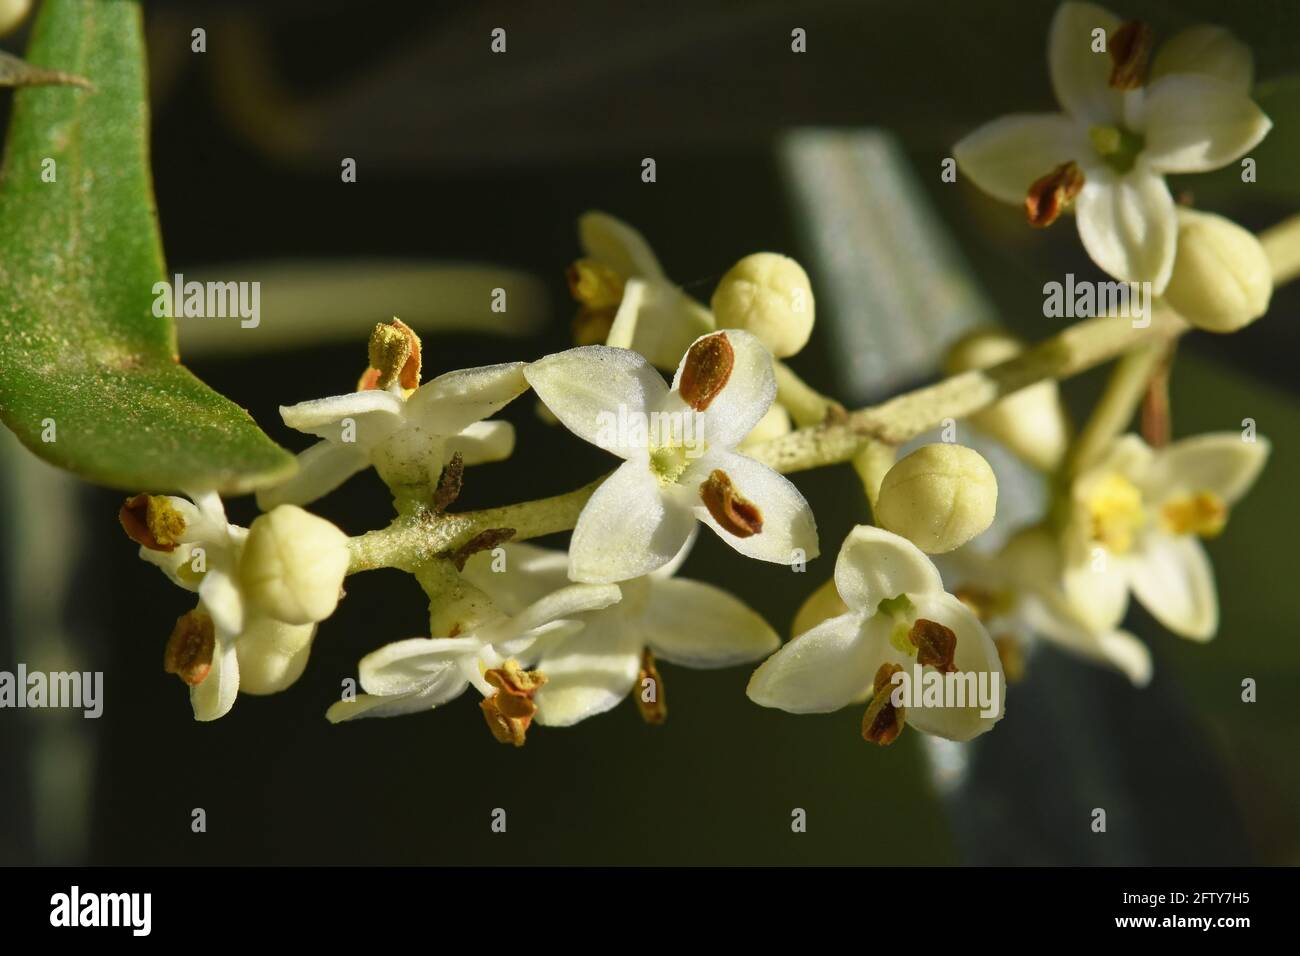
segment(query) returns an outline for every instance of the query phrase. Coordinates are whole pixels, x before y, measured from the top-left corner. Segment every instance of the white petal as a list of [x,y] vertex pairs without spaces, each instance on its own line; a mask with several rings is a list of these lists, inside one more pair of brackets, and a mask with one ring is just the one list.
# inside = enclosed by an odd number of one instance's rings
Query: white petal
[[524,543],[508,543],[502,546],[503,554],[500,563],[491,551],[478,552],[468,560],[462,573],[464,578],[488,594],[495,605],[507,614],[516,614],[528,605],[569,584],[568,570],[569,558],[566,552],[543,548]]
[[180,544],[171,552],[160,551],[141,546],[138,553],[140,558],[160,568],[172,583],[186,590],[197,591],[198,585],[180,576],[179,570],[190,563],[193,556],[191,544]]
[[1134,594],[1147,610],[1168,629],[1181,636],[1206,642],[1213,637],[1218,627],[1218,604],[1212,568],[1204,548],[1198,539],[1190,535],[1170,535],[1154,532],[1145,537],[1140,551],[1132,558],[1130,576]]
[[1181,31],[1160,46],[1152,63],[1148,82],[1152,83],[1170,74],[1199,74],[1213,77],[1245,94],[1251,87],[1253,82],[1253,57],[1249,48],[1226,29],[1210,25],[1197,25]]
[[664,274],[658,261],[642,234],[626,223],[610,215],[596,211],[589,211],[579,216],[578,225],[580,243],[588,256],[599,261],[624,277],[639,277],[649,279],[662,279]]
[[912,543],[901,536],[873,526],[859,525],[845,539],[836,562],[834,578],[836,589],[847,606],[873,614],[880,602],[905,594],[912,595],[943,592],[944,588],[939,572],[932,561]]
[[235,641],[230,639],[220,639],[216,642],[210,671],[202,682],[190,689],[190,697],[195,719],[201,721],[212,721],[224,716],[233,706],[239,690],[240,676]]
[[1145,99],[1145,130],[1146,144],[1143,155],[1153,170],[1162,173],[1182,173],[1203,172],[1220,168],[1240,158],[1261,141],[1273,124],[1245,92],[1209,76],[1180,74],[1166,77],[1149,86]]
[[1091,559],[1068,565],[1064,572],[1064,591],[1072,609],[1086,625],[1094,630],[1103,631],[1115,628],[1124,618],[1128,604],[1130,561],[1107,552],[1095,571]]
[[387,696],[424,691],[432,687],[440,688],[433,703],[442,703],[462,693],[466,684],[460,662],[473,658],[482,648],[482,642],[472,637],[451,638],[414,638],[390,643],[363,657],[358,668],[360,685],[368,693]]
[[791,625],[790,635],[795,636],[813,628],[827,619],[845,614],[850,610],[837,591],[834,578],[830,578],[810,594],[800,606]]
[[675,369],[689,347],[696,339],[715,330],[716,326],[711,311],[679,288],[666,282],[655,282],[649,284],[643,291],[632,328],[633,333],[630,347],[644,356],[657,368],[669,370]]
[[[914,598],[917,619],[931,620],[951,629],[956,637],[954,664],[958,674],[977,674],[974,687],[964,678],[963,683],[967,706],[928,707],[915,704],[906,708],[905,721],[919,730],[951,740],[965,741],[989,730],[1004,715],[1005,681],[997,649],[984,627],[970,609],[950,594],[931,592]],[[989,675],[984,678],[991,713],[986,715],[980,701],[979,674]],[[901,654],[896,661],[910,674],[916,660]]]
[[1259,436],[1252,442],[1244,441],[1240,432],[1220,432],[1200,435],[1178,441],[1157,453],[1145,477],[1146,493],[1150,500],[1163,501],[1182,493],[1213,492],[1230,505],[1241,499],[1255,483],[1269,456],[1271,445],[1265,437]]
[[[717,334],[725,335],[733,351],[734,361],[729,378],[703,412],[702,437],[707,446],[716,449],[734,449],[764,416],[776,397],[776,387],[771,354],[756,336],[743,330],[729,329]],[[683,354],[672,383],[674,394],[678,391],[686,359]]]
[[1030,185],[1062,164],[1085,156],[1090,147],[1076,122],[1065,114],[1016,114],[1002,117],[985,124],[958,142],[954,148],[954,154],[963,175],[969,178],[979,189],[1004,202],[1019,205],[1024,203]]
[[355,443],[363,447],[369,447],[387,438],[401,423],[404,404],[400,397],[386,390],[370,389],[301,403],[291,406],[281,406],[280,413],[286,425],[299,431],[342,443],[344,418],[355,422]]
[[601,615],[582,631],[564,640],[547,652],[535,665],[546,676],[546,683],[536,692],[537,720],[546,726],[570,726],[588,717],[611,710],[631,691],[639,672],[642,647],[639,635],[622,624],[617,617]]
[[475,629],[475,637],[485,643],[508,647],[511,642],[529,636],[532,631],[550,624],[588,612],[600,610],[618,602],[622,593],[616,584],[570,584],[542,597],[516,614],[487,624]]
[[632,460],[621,465],[597,489],[579,515],[570,544],[570,575],[573,580],[591,583],[606,583],[641,576],[670,562],[686,542],[696,522],[692,508],[665,496],[645,460]]
[[1048,59],[1052,85],[1058,102],[1066,112],[1093,125],[1112,125],[1122,117],[1122,92],[1111,88],[1108,82],[1113,62],[1109,54],[1094,52],[1092,33],[1097,28],[1103,29],[1108,37],[1121,23],[1118,17],[1103,8],[1090,3],[1066,2],[1059,7],[1049,30]]
[[514,362],[448,372],[420,386],[406,401],[407,415],[411,421],[441,436],[455,436],[473,424],[491,416],[527,389],[527,382],[523,376],[524,363]]
[[1077,223],[1081,239],[1089,255],[1098,266],[1117,279],[1133,282],[1152,282],[1152,294],[1159,295],[1168,283],[1175,257],[1177,225],[1174,203],[1163,178],[1144,166],[1140,159],[1131,171],[1121,177],[1103,166],[1090,166],[1086,173],[1085,183],[1075,202]]
[[761,706],[778,708],[793,713],[821,713],[833,711],[869,696],[877,669],[886,659],[891,621],[884,616],[876,617],[854,612],[824,622],[786,644],[755,671],[747,687],[748,697]]
[[[646,450],[647,413],[662,406],[668,390],[661,376],[644,357],[633,351],[596,345],[580,347],[548,356],[526,367],[524,374],[542,401],[568,429],[586,441],[626,458]],[[640,435],[619,426],[622,421],[640,416]]]
[[282,504],[304,505],[313,502],[338,487],[353,475],[369,466],[369,459],[363,450],[355,444],[323,440],[297,455],[298,469],[292,477],[276,485],[258,490],[256,497],[259,508],[267,512]]
[[435,684],[419,692],[387,696],[360,694],[353,700],[340,700],[331,705],[326,712],[326,717],[332,724],[365,717],[385,717],[398,716],[431,710],[436,705],[433,701],[438,695],[439,689]]
[[1150,653],[1145,644],[1128,632],[1120,630],[1093,630],[1078,619],[1062,593],[1042,592],[1022,597],[1020,611],[1030,630],[1067,650],[1119,670],[1137,687],[1146,686],[1152,675],[1152,663]]
[[[680,482],[682,489],[693,496],[695,515],[735,550],[747,557],[789,566],[819,556],[819,543],[814,515],[806,500],[790,481],[764,464],[736,452],[710,452],[685,471]],[[740,537],[723,528],[701,502],[697,488],[714,469],[725,471],[738,494],[759,508],[762,518],[761,531],[746,537]]]
[[470,424],[458,434],[448,438],[445,444],[445,454],[448,459],[456,452],[461,453],[464,465],[475,465],[507,460],[513,452],[515,444],[515,429],[511,423],[502,421],[483,421]]
[[655,579],[665,579],[672,578],[686,561],[698,537],[699,529],[698,523],[693,525],[686,541],[676,555],[666,564],[652,572],[651,577]]
[[772,653],[781,645],[778,636],[762,617],[730,593],[714,586],[690,580],[678,579],[654,582],[646,609],[640,622],[649,645],[656,655],[671,662],[697,668],[719,668],[759,659]]
[[[244,604],[241,593],[226,568],[210,564],[198,589],[201,605],[211,615],[217,634],[233,637],[242,631],[244,624]],[[208,555],[208,559],[211,563],[219,555]]]

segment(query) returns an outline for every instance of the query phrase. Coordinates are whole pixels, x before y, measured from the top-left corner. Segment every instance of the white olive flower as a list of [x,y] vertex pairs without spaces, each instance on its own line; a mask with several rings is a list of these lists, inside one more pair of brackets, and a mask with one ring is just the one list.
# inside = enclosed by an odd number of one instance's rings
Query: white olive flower
[[[690,549],[690,541],[675,559],[648,575],[619,583],[623,600],[584,615],[585,627],[575,634],[553,636],[537,643],[526,661],[546,676],[535,697],[538,723],[549,726],[568,726],[611,709],[636,688],[636,699],[644,717],[657,723],[665,715],[662,683],[656,675],[647,691],[646,678],[654,673],[655,657],[691,668],[719,668],[760,659],[779,647],[777,635],[758,614],[728,592],[704,583],[672,577]],[[568,555],[524,544],[506,544],[504,571],[493,572],[494,558],[485,552],[469,559],[464,574],[503,608],[521,607],[564,585],[567,579]]]
[[1226,432],[1195,436],[1154,451],[1135,435],[1121,436],[1099,460],[1075,480],[1070,491],[1069,514],[1063,534],[1064,586],[1077,614],[1095,628],[1110,629],[1123,620],[1130,590],[1165,627],[1184,637],[1208,641],[1218,625],[1218,606],[1211,565],[1199,538],[1215,537],[1224,527],[1230,507],[1250,489],[1266,461],[1271,446],[1262,436],[1247,442],[1240,433]]
[[1052,536],[1044,527],[1031,527],[1018,532],[996,553],[984,553],[967,546],[935,560],[946,582],[951,583],[951,592],[975,611],[1001,653],[1014,652],[1041,637],[1071,653],[1121,671],[1135,686],[1145,686],[1153,675],[1150,651],[1134,634],[1115,628],[1093,628],[1075,610],[1063,590],[1061,554]]
[[522,363],[507,363],[445,373],[408,392],[397,380],[386,388],[376,388],[280,407],[282,418],[288,426],[324,439],[300,454],[298,472],[285,482],[257,492],[258,504],[266,511],[280,503],[306,504],[327,493],[372,464],[390,487],[433,487],[445,462],[458,450],[468,465],[507,458],[513,449],[514,433],[510,423],[484,421],[528,388],[521,374]]
[[[845,540],[835,566],[835,588],[848,611],[825,620],[789,642],[755,671],[746,692],[755,703],[795,713],[824,713],[874,697],[863,728],[866,738],[885,744],[893,740],[905,720],[923,731],[953,740],[968,740],[988,730],[1002,717],[1005,694],[998,651],[977,616],[957,598],[945,592],[939,572],[929,558],[907,539],[875,527],[857,526]],[[994,713],[984,715],[978,703],[961,706],[907,706],[905,713],[889,704],[888,672],[899,667],[908,674],[918,665],[928,671],[979,677],[996,697]]]
[[579,237],[585,256],[569,268],[569,288],[582,307],[578,326],[590,325],[595,331],[579,337],[586,344],[594,341],[639,352],[655,366],[665,370],[674,368],[692,341],[716,327],[711,312],[669,280],[645,238],[632,226],[604,213],[592,211],[583,214],[578,221]]
[[519,685],[518,664],[535,660],[534,645],[543,639],[552,640],[577,632],[584,624],[574,616],[606,607],[620,599],[620,589],[614,585],[569,585],[544,594],[512,615],[504,613],[456,637],[414,638],[389,644],[365,656],[359,664],[359,681],[364,693],[351,700],[342,700],[329,707],[326,717],[334,723],[361,717],[385,717],[425,711],[457,698],[472,684],[487,699],[492,699],[508,676],[513,676],[512,685]]
[[579,515],[570,545],[570,576],[577,581],[608,582],[640,577],[669,562],[683,548],[697,520],[706,523],[729,545],[749,557],[788,565],[818,554],[815,520],[805,499],[785,477],[734,450],[766,413],[776,394],[770,353],[748,332],[727,330],[699,338],[686,352],[670,389],[649,362],[635,351],[590,345],[549,356],[529,365],[523,372],[541,400],[574,434],[626,460],[597,489]]
[[[956,161],[980,189],[1005,202],[1024,205],[1031,224],[1045,226],[1055,220],[1065,205],[1073,201],[1080,237],[1092,260],[1110,275],[1125,281],[1150,281],[1156,294],[1164,290],[1174,265],[1177,230],[1174,202],[1164,180],[1165,174],[1205,172],[1231,164],[1260,142],[1272,124],[1248,96],[1252,72],[1250,51],[1224,30],[1202,26],[1175,36],[1155,58],[1148,77],[1145,69],[1151,48],[1150,29],[1138,22],[1123,23],[1107,10],[1093,4],[1068,2],[1060,6],[1049,31],[1048,56],[1051,83],[1062,113],[1008,115],[979,128],[955,146]],[[1107,53],[1100,52],[1093,32],[1105,30]]]
[[316,628],[315,623],[290,623],[275,619],[253,605],[239,580],[249,531],[228,522],[219,496],[214,491],[193,494],[193,503],[178,497],[138,495],[126,502],[119,516],[129,535],[141,545],[140,557],[160,567],[174,583],[199,595],[198,607],[179,618],[166,647],[164,667],[188,684],[196,720],[211,721],[228,714],[240,689],[256,694],[274,693],[292,684],[303,672]]

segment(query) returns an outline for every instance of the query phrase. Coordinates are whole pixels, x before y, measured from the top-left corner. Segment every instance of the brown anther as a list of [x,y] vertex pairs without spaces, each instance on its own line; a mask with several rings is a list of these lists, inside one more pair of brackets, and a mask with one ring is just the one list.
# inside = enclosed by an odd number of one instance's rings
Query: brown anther
[[1113,63],[1108,83],[1112,89],[1131,90],[1142,86],[1147,72],[1147,66],[1153,46],[1152,31],[1149,25],[1140,21],[1129,21],[1117,28],[1108,36],[1107,47]]
[[[395,317],[390,324],[378,323],[371,334],[368,345],[369,363],[370,367],[362,377],[358,390],[364,390],[368,387],[387,388],[396,380],[403,389],[410,390],[419,386],[421,371],[421,344],[419,338],[410,327]],[[369,381],[371,369],[378,372],[373,385],[365,385]]]
[[378,368],[368,367],[362,374],[359,379],[355,391],[361,391],[371,390],[379,387],[380,372]]
[[524,745],[527,731],[536,712],[533,695],[547,680],[540,672],[524,672],[517,662],[512,659],[506,661],[503,667],[490,669],[484,673],[484,679],[498,691],[484,699],[480,705],[489,728],[498,742],[520,747]]
[[667,709],[662,678],[657,668],[655,657],[649,648],[644,648],[641,663],[633,693],[639,713],[646,724],[661,725],[666,721]]
[[439,556],[451,560],[459,571],[463,571],[467,560],[478,552],[492,549],[510,540],[515,535],[516,530],[512,528],[495,528],[486,530],[476,535],[463,545],[453,551],[443,552]]
[[573,320],[571,326],[573,342],[577,346],[604,344],[609,337],[617,311],[613,308],[596,310],[583,308],[578,313]]
[[442,514],[459,496],[463,486],[463,476],[464,470],[463,457],[460,452],[455,452],[448,463],[442,469],[433,495],[432,509],[435,513]]
[[615,309],[623,298],[625,281],[622,275],[597,260],[583,258],[575,261],[566,269],[566,276],[571,296],[586,309],[593,310]]
[[1023,680],[1025,673],[1025,659],[1023,646],[1020,640],[1011,634],[1000,634],[993,638],[994,643],[1007,681],[1013,683]]
[[917,649],[917,662],[924,666],[932,666],[944,673],[954,672],[956,668],[954,662],[957,639],[953,630],[934,621],[917,618],[907,637]]
[[982,622],[986,622],[994,616],[999,606],[999,597],[992,592],[987,590],[971,586],[962,585],[955,588],[951,593],[971,610]]
[[737,492],[729,476],[722,470],[716,468],[700,486],[700,497],[715,521],[726,531],[738,537],[749,537],[762,531],[763,521],[760,509]]
[[211,617],[201,610],[195,609],[179,617],[166,645],[164,656],[164,671],[176,675],[189,686],[198,686],[210,673],[215,646],[215,633]]
[[1031,226],[1044,228],[1056,221],[1065,207],[1078,195],[1084,184],[1084,176],[1077,163],[1070,161],[1059,166],[1033,182],[1028,190],[1025,201],[1026,218]]
[[725,332],[719,332],[703,338],[693,344],[685,357],[678,390],[683,400],[696,411],[702,411],[707,408],[726,384],[732,373],[735,361],[734,350]]
[[865,740],[883,746],[887,746],[897,739],[905,724],[906,709],[902,707],[895,707],[892,702],[892,675],[903,670],[900,665],[887,663],[881,665],[875,676],[873,684],[873,695],[865,713],[862,724],[862,734]]
[[186,526],[184,517],[170,502],[166,497],[138,494],[126,500],[119,511],[119,521],[128,536],[137,543],[151,550],[166,552],[174,551]]

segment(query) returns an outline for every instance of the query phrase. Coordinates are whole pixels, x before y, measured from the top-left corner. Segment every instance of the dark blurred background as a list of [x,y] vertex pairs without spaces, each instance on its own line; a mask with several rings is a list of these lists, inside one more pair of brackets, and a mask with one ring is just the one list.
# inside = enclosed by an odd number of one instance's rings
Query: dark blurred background
[[[574,218],[591,207],[619,215],[646,233],[670,275],[703,300],[733,261],[754,250],[784,251],[807,263],[818,292],[818,333],[793,364],[809,379],[857,403],[932,377],[942,343],[968,324],[995,316],[1025,338],[1043,338],[1064,323],[1041,317],[1041,284],[1065,273],[1093,274],[1070,222],[1031,233],[1013,211],[937,175],[954,142],[979,123],[1007,112],[1052,109],[1044,40],[1055,3],[883,2],[498,3],[176,2],[148,6],[155,187],[169,267],[193,275],[235,263],[247,279],[288,260],[305,266],[281,302],[310,301],[312,278],[367,261],[417,263],[430,270],[341,320],[263,312],[263,330],[180,330],[183,359],[295,452],[308,442],[279,423],[278,405],[350,390],[364,363],[367,330],[415,297],[428,314],[400,313],[425,335],[425,373],[543,354],[568,346],[571,311],[562,270],[578,253]],[[800,718],[752,706],[743,695],[750,668],[705,673],[665,666],[668,724],[644,727],[631,704],[567,730],[536,729],[520,752],[493,742],[470,695],[432,714],[330,727],[322,716],[364,652],[428,628],[418,585],[396,571],[360,574],[318,637],[306,675],[283,695],[242,698],[214,725],[193,722],[183,686],[159,666],[166,634],[192,600],[139,560],[115,521],[121,495],[74,484],[5,442],[0,669],[50,659],[105,672],[105,715],[96,722],[53,711],[0,711],[0,862],[197,863],[1195,864],[1300,862],[1300,706],[1300,589],[1294,587],[1300,399],[1294,368],[1298,298],[1293,287],[1277,294],[1269,317],[1230,339],[1193,335],[1181,347],[1173,385],[1175,435],[1235,428],[1248,416],[1275,442],[1272,464],[1211,549],[1220,585],[1222,630],[1208,647],[1178,640],[1135,610],[1128,625],[1152,644],[1157,677],[1147,690],[1047,648],[1036,654],[999,727],[970,747],[935,746],[913,731],[886,750],[860,740],[860,710]],[[1222,3],[1127,2],[1115,12],[1151,21],[1159,38],[1202,20],[1227,25],[1256,50],[1258,98],[1277,126],[1256,151],[1260,182],[1243,187],[1234,168],[1174,184],[1197,204],[1261,229],[1300,208],[1300,17],[1293,2]],[[705,534],[682,573],[733,588],[784,634],[800,601],[829,575],[839,540],[867,508],[855,475],[846,467],[797,477],[817,514],[825,556],[802,575],[740,558]],[[472,469],[460,506],[471,508],[568,490],[609,466],[604,454],[541,422],[528,395],[504,412],[520,431],[514,460]],[[519,308],[532,319],[512,327],[479,306],[440,308],[467,295],[459,263],[491,264],[538,280],[521,286]],[[388,522],[387,490],[367,473],[318,505],[351,534]],[[889,270],[862,249],[897,250],[900,221],[933,241]],[[806,164],[826,156],[852,159],[828,205]],[[1097,371],[1065,388],[1078,421],[1105,378]],[[488,829],[494,807],[509,812],[506,836]],[[341,158],[357,159],[357,183],[340,183]],[[252,520],[251,499],[229,502],[233,520]],[[1259,702],[1241,703],[1242,678],[1258,680]],[[859,284],[873,300],[821,296]],[[1108,832],[1091,832],[1092,808],[1107,808]],[[492,28],[507,30],[507,53],[489,51]],[[807,53],[791,53],[791,29],[807,30]],[[792,809],[808,811],[807,833],[791,833]],[[207,53],[190,52],[193,28],[206,29]],[[191,811],[206,810],[207,833],[191,833]],[[656,183],[639,178],[645,156],[657,160]],[[302,346],[272,347],[274,328]],[[22,31],[0,43],[21,54]]]

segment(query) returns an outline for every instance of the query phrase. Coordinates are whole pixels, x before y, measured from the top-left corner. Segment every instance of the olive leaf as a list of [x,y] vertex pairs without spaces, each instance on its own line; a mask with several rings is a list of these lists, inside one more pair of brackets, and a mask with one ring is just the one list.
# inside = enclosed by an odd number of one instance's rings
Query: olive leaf
[[282,478],[294,470],[293,457],[270,440],[243,410],[206,386],[178,362],[173,320],[154,315],[155,288],[165,273],[147,156],[148,122],[140,9],[135,1],[46,0],[33,28],[27,59],[35,75],[83,78],[92,86],[32,86],[16,91],[0,183],[0,419],[36,454],[89,480],[126,490],[211,489],[236,494]]

